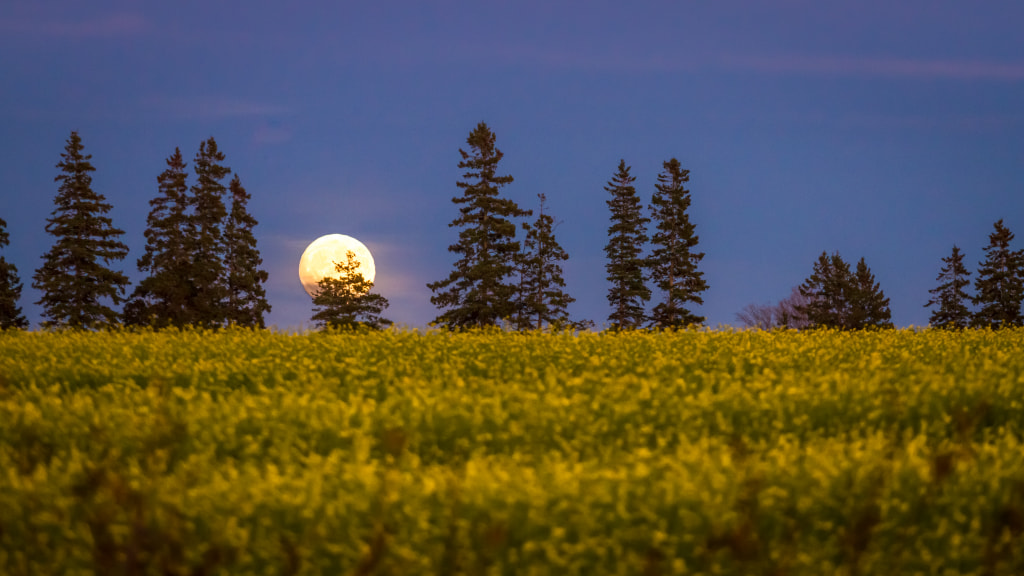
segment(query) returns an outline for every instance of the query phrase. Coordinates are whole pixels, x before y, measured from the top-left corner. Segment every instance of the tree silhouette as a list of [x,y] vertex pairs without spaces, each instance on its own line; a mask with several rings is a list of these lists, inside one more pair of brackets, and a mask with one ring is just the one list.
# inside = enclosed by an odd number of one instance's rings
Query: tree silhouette
[[824,250],[814,265],[812,274],[799,288],[800,294],[806,299],[806,303],[798,310],[804,314],[812,327],[832,327],[845,328],[850,312],[847,297],[851,275],[848,264],[836,253],[830,256]]
[[91,329],[108,327],[120,323],[121,314],[104,302],[109,300],[114,306],[121,305],[129,281],[126,275],[107,266],[112,262],[122,260],[128,253],[128,247],[117,239],[125,232],[112,226],[112,220],[105,215],[111,208],[104,196],[92,190],[90,173],[96,170],[89,161],[92,155],[82,155],[83,145],[77,132],[72,131],[58,167],[61,173],[54,180],[60,184],[54,200],[55,207],[47,221],[46,231],[56,239],[55,243],[43,257],[44,263],[33,275],[33,287],[44,293],[37,303],[43,307],[44,327]]
[[967,305],[970,298],[963,289],[969,285],[970,272],[966,270],[963,261],[964,256],[958,247],[954,244],[951,256],[941,259],[944,264],[936,280],[940,282],[939,286],[929,291],[933,296],[924,307],[938,306],[931,314],[928,323],[935,327],[946,328],[965,328],[969,326],[971,321],[971,313]]
[[335,262],[338,278],[326,276],[318,284],[318,293],[313,297],[314,311],[312,319],[319,327],[344,328],[355,328],[361,326],[374,329],[380,329],[393,323],[380,315],[390,305],[383,295],[371,293],[373,282],[367,281],[359,271],[360,263],[353,251],[347,251],[345,262]]
[[[0,330],[12,328],[28,328],[28,323],[18,304],[22,289],[16,266],[12,263],[7,262],[4,257],[0,254]],[[0,217],[0,250],[9,244],[9,235],[6,230],[7,223]]]
[[855,272],[851,272],[850,267],[838,253],[829,254],[822,252],[814,266],[812,274],[799,288],[800,295],[805,299],[805,303],[796,307],[796,313],[804,315],[810,327],[829,327],[853,330],[858,329],[891,327],[891,314],[888,300],[862,257],[859,261]]
[[178,147],[166,161],[167,169],[158,176],[158,195],[149,202],[151,208],[147,220],[145,253],[137,261],[138,270],[149,273],[136,287],[124,310],[126,324],[146,325],[159,328],[170,326],[182,327],[195,321],[191,307],[194,287],[190,280],[192,255],[190,241],[194,236],[193,223],[188,213],[190,199],[188,194],[186,165]]
[[247,212],[247,202],[251,197],[242,186],[237,172],[229,185],[229,192],[232,198],[231,207],[224,230],[226,286],[227,293],[226,306],[227,321],[232,324],[248,327],[265,327],[264,314],[270,311],[271,307],[267,301],[263,285],[268,279],[268,273],[260,268],[262,260],[253,231],[258,222]]
[[705,253],[695,251],[699,240],[695,232],[695,226],[690,220],[687,211],[691,203],[690,193],[683,185],[689,181],[689,170],[683,169],[676,158],[663,163],[663,172],[659,175],[650,210],[656,231],[651,238],[653,249],[648,261],[651,278],[664,295],[664,299],[653,308],[650,319],[652,326],[661,328],[676,327],[702,323],[705,317],[693,313],[684,306],[688,303],[703,304],[701,293],[707,290],[708,286],[698,266]]
[[642,216],[640,200],[633,185],[635,178],[630,175],[630,168],[621,159],[617,171],[604,188],[613,197],[606,201],[610,211],[609,243],[605,246],[607,279],[611,284],[607,297],[612,310],[609,316],[610,328],[616,330],[640,328],[645,320],[644,303],[650,299],[652,291],[646,286],[644,273],[645,261],[642,255],[643,247],[647,240],[646,225],[650,220]]
[[462,159],[457,166],[466,170],[461,181],[456,184],[464,193],[451,199],[459,207],[459,216],[448,225],[461,228],[457,243],[449,246],[448,251],[460,256],[447,278],[426,285],[433,293],[430,300],[442,312],[433,322],[451,329],[493,325],[515,316],[515,298],[518,287],[509,279],[515,273],[520,244],[515,240],[516,224],[510,219],[528,216],[532,213],[521,209],[513,200],[499,196],[500,188],[514,181],[512,176],[497,176],[497,167],[504,154],[494,146],[496,138],[485,123],[479,123],[466,140],[470,151],[459,150]]
[[856,270],[849,282],[850,290],[848,295],[850,315],[846,323],[846,327],[852,329],[879,328],[892,328],[889,300],[886,296],[862,257],[858,262]]
[[191,190],[191,224],[188,230],[194,234],[190,239],[191,269],[188,279],[192,286],[192,296],[190,304],[194,324],[205,327],[214,327],[222,325],[227,321],[227,310],[225,304],[227,293],[226,277],[224,260],[223,223],[228,214],[224,201],[226,188],[221,181],[230,173],[230,169],[220,164],[226,159],[211,136],[201,144],[193,162],[193,166],[197,179]]
[[1009,248],[1015,236],[1003,223],[1001,219],[994,224],[995,229],[989,236],[989,245],[985,248],[986,260],[981,262],[975,281],[975,295],[972,301],[978,308],[973,317],[972,324],[979,327],[999,327],[1018,326],[1022,324],[1021,305],[1024,295],[1024,252]]
[[793,287],[789,296],[781,300],[776,305],[749,304],[736,314],[737,320],[747,327],[754,327],[768,330],[776,328],[783,328],[802,329],[810,327],[810,323],[800,309],[806,306],[809,300],[801,294],[798,287]]
[[564,291],[565,283],[560,262],[568,260],[568,255],[554,237],[555,220],[546,210],[546,196],[538,193],[539,205],[538,216],[532,225],[526,222],[522,225],[526,233],[519,262],[520,278],[516,327],[521,330],[533,328],[539,330],[546,326],[567,327],[571,325],[566,307],[575,300]]

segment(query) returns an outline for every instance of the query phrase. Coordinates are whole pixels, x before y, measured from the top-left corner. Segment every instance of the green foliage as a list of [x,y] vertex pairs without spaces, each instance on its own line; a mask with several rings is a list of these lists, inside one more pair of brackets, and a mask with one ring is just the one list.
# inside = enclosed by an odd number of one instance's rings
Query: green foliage
[[[185,163],[178,148],[167,161],[168,167],[158,178],[158,195],[150,201],[151,210],[147,218],[146,252],[138,261],[139,270],[148,274],[138,285],[125,309],[126,324],[161,328],[193,325],[216,327],[230,324],[264,327],[264,313],[270,310],[263,285],[268,279],[267,271],[260,269],[262,262],[253,231],[258,222],[247,210],[249,196],[236,173],[227,190],[221,182],[231,170],[221,165],[225,157],[211,138],[201,143],[195,161],[196,182],[189,190]],[[226,192],[231,196],[230,212],[223,201]]]
[[546,198],[545,194],[537,194],[540,202],[537,217],[533,224],[522,223],[526,234],[518,265],[520,276],[518,292],[518,311],[515,326],[521,330],[534,328],[540,331],[544,326],[559,327],[573,326],[566,307],[575,300],[564,291],[565,283],[560,262],[568,260],[568,255],[558,243],[554,235],[555,224],[552,216],[545,212]]
[[[22,290],[22,286],[15,265],[6,261],[4,257],[0,254],[0,330],[15,328],[28,328],[28,323],[18,303]],[[6,230],[7,223],[0,217],[0,250],[9,244],[9,235]]]
[[236,173],[228,186],[232,199],[230,212],[224,230],[224,236],[227,297],[225,304],[227,308],[227,322],[245,327],[265,327],[264,314],[269,312],[271,307],[266,299],[266,293],[263,285],[268,279],[268,273],[260,268],[263,262],[252,230],[259,223],[247,212],[247,202],[251,197],[242,186],[239,178]]
[[335,266],[338,277],[324,277],[318,284],[318,293],[313,297],[314,311],[313,320],[320,328],[338,328],[347,329],[363,327],[379,330],[393,323],[380,315],[390,305],[383,295],[371,293],[374,283],[368,280],[359,272],[360,263],[353,251],[347,251],[345,262],[336,262]]
[[965,329],[971,322],[971,313],[966,304],[971,299],[963,289],[969,285],[969,273],[963,263],[963,254],[955,244],[950,256],[942,259],[944,265],[936,279],[941,284],[928,292],[934,295],[924,307],[938,305],[938,309],[933,310],[929,319],[929,324],[936,327]]
[[189,229],[194,235],[189,239],[192,256],[192,264],[188,280],[192,288],[192,298],[190,304],[194,324],[205,327],[216,327],[226,323],[228,314],[224,303],[227,298],[227,277],[224,259],[223,224],[228,214],[224,199],[226,188],[221,181],[231,172],[229,168],[222,165],[225,155],[218,148],[216,141],[212,137],[201,143],[193,163],[197,182],[192,186],[190,199],[192,210]]
[[689,170],[682,169],[680,162],[674,158],[663,163],[663,172],[659,175],[650,210],[656,231],[651,238],[652,252],[647,262],[650,270],[650,277],[664,294],[664,299],[653,308],[650,319],[653,328],[676,328],[704,322],[704,317],[693,313],[684,306],[688,303],[704,304],[700,294],[709,288],[698,266],[705,253],[695,251],[699,240],[687,211],[691,203],[690,193],[683,185],[689,181]]
[[650,220],[642,216],[640,200],[633,185],[636,178],[630,175],[630,168],[621,159],[616,173],[604,188],[613,197],[606,201],[610,211],[609,243],[605,246],[607,279],[611,284],[607,298],[612,311],[608,318],[611,329],[616,330],[641,328],[645,319],[644,303],[650,299],[652,291],[646,286],[644,273],[645,261],[642,255],[643,247],[647,240],[646,225]]
[[92,155],[82,155],[83,146],[79,135],[72,131],[57,166],[61,172],[54,180],[60,184],[54,200],[55,207],[47,221],[46,231],[55,238],[55,243],[43,257],[44,262],[34,275],[32,286],[44,293],[37,303],[43,307],[44,328],[102,329],[120,323],[121,314],[106,304],[121,305],[129,281],[126,275],[107,267],[113,262],[123,260],[129,249],[118,239],[125,232],[112,226],[112,220],[105,215],[111,208],[104,196],[92,190],[90,173],[96,170],[89,161]]
[[189,281],[193,257],[191,242],[195,235],[189,210],[190,200],[188,192],[186,166],[180,151],[177,147],[174,152],[166,161],[168,168],[158,176],[158,195],[149,202],[151,208],[147,220],[145,253],[137,261],[138,270],[149,273],[138,284],[125,308],[125,323],[131,325],[144,325],[159,328],[171,326],[182,327],[195,322],[192,304],[194,285]]
[[232,329],[209,332],[190,330],[43,334],[12,331],[0,334],[0,571],[9,574],[739,574],[814,576],[822,574],[1021,574],[1024,546],[1024,387],[1012,385],[1024,371],[1024,331],[698,331],[553,334],[487,331],[415,333],[402,331],[281,333]]
[[978,308],[973,316],[972,325],[980,327],[997,327],[1020,326],[1024,320],[1021,314],[1021,305],[1024,298],[1024,250],[1011,250],[1010,245],[1015,235],[1006,227],[1001,219],[994,224],[995,229],[990,235],[990,244],[985,248],[986,260],[980,263],[975,282],[975,295],[972,300]]
[[470,327],[492,326],[515,316],[517,286],[510,280],[516,270],[515,262],[521,246],[515,239],[516,225],[511,219],[531,215],[530,211],[522,210],[512,199],[500,197],[500,189],[513,181],[513,176],[497,176],[498,164],[504,155],[495,146],[496,136],[482,121],[467,137],[469,152],[459,150],[462,159],[457,166],[466,170],[461,181],[456,184],[464,193],[451,199],[459,207],[459,216],[448,225],[460,228],[458,243],[449,246],[448,251],[460,256],[447,278],[426,285],[432,291],[431,302],[442,312],[433,322],[451,330]]
[[889,305],[890,300],[884,294],[862,256],[858,263],[851,282],[852,289],[849,296],[850,306],[850,315],[847,327],[851,329],[880,328],[892,328],[891,313]]
[[892,326],[888,300],[862,257],[859,261],[855,272],[851,272],[850,267],[838,253],[829,254],[822,252],[814,266],[812,274],[799,288],[800,295],[806,300],[796,308],[797,314],[804,316],[809,327],[824,327],[854,330],[869,328],[886,328]]

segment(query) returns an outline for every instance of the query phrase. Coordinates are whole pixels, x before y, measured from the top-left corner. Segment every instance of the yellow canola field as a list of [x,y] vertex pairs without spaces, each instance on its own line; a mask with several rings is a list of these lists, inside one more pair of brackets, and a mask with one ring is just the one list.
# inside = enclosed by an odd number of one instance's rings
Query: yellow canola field
[[230,330],[218,332],[0,333],[0,573],[7,574],[631,574],[1024,574],[1024,331],[886,331],[865,333],[722,331],[550,334],[413,332],[284,334],[267,331]]

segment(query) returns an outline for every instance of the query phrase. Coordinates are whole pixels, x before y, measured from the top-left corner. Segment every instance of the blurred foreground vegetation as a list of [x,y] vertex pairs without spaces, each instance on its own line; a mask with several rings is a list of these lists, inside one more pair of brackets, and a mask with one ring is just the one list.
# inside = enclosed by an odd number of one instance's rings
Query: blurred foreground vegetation
[[1024,569],[1024,330],[834,332],[692,331],[561,334],[483,332],[426,334],[406,331],[288,334],[251,330],[83,333],[0,332],[0,574],[212,574],[1022,574]]

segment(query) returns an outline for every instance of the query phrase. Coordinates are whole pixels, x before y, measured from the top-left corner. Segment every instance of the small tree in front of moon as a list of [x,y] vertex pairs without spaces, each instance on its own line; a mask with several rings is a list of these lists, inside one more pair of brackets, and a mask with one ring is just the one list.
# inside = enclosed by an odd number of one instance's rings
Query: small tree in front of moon
[[360,263],[354,252],[348,250],[345,262],[335,262],[338,278],[327,276],[318,282],[319,290],[313,299],[314,309],[312,319],[320,328],[353,328],[364,326],[373,329],[381,329],[392,324],[390,320],[384,318],[380,315],[389,305],[387,299],[379,294],[371,293],[374,283],[368,280],[358,271]]

